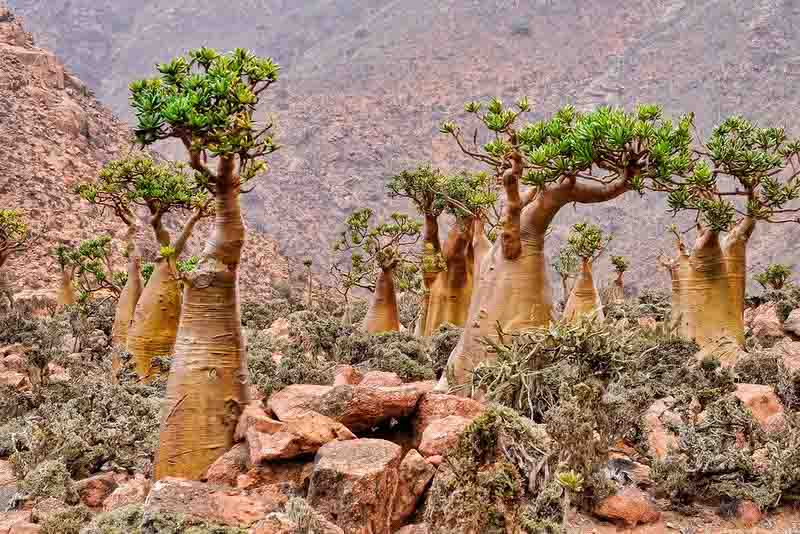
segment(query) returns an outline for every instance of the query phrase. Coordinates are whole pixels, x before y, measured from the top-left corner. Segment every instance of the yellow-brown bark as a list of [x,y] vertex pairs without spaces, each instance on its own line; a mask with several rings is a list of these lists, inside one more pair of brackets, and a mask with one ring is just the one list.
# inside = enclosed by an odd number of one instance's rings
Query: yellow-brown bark
[[149,379],[153,376],[151,363],[154,357],[171,355],[174,349],[179,323],[182,299],[181,281],[173,262],[165,258],[161,258],[156,265],[151,277],[140,298],[134,316],[133,323],[128,336],[127,348],[134,360],[136,371],[140,378]]
[[687,317],[687,337],[695,341],[702,347],[712,344],[718,344],[730,339],[740,346],[744,341],[742,320],[738,315],[737,295],[732,290],[725,257],[717,233],[709,230],[701,230],[689,259],[689,275],[680,284],[682,305]]
[[213,229],[196,270],[185,277],[183,305],[173,359],[168,380],[166,405],[162,417],[158,448],[155,460],[155,479],[173,476],[198,480],[212,462],[232,446],[234,430],[240,413],[247,400],[247,369],[244,361],[245,350],[241,327],[238,281],[238,269],[245,233],[240,208],[238,178],[235,174],[233,158],[220,158],[215,183],[215,217]]
[[400,331],[400,322],[396,295],[393,278],[393,269],[390,267],[381,270],[377,280],[375,290],[368,310],[364,320],[363,327],[364,331],[371,333],[376,333],[396,331]]
[[140,272],[141,266],[141,259],[138,255],[129,259],[127,272],[128,278],[120,294],[117,304],[114,321],[112,328],[112,343],[114,347],[125,347],[127,343],[128,334],[137,304],[143,289],[143,285]]
[[473,289],[474,257],[472,250],[473,226],[472,221],[456,222],[450,232],[443,252],[446,264],[446,270],[439,272],[430,287],[429,292],[424,335],[429,336],[442,324],[447,322],[459,326],[463,326],[466,320]]
[[568,298],[563,315],[564,320],[570,322],[576,321],[583,317],[592,316],[603,321],[604,315],[597,290],[595,286],[592,274],[592,264],[591,260],[583,257],[581,270]]
[[57,307],[60,309],[75,304],[76,298],[73,282],[73,270],[69,268],[63,269],[60,274],[59,287],[57,297]]
[[[563,206],[571,202],[588,203],[610,200],[628,190],[627,180],[621,178],[604,185],[586,185],[567,178],[545,192],[527,192],[518,217],[513,209],[506,211],[504,225],[504,238],[497,241],[482,264],[479,283],[473,296],[464,330],[448,361],[447,368],[436,389],[463,395],[473,395],[470,385],[473,368],[482,362],[489,361],[494,357],[487,349],[485,338],[498,339],[497,325],[505,332],[514,332],[525,328],[549,325],[552,317],[552,299],[544,253],[544,235],[553,218]],[[506,177],[503,184],[511,184],[506,190],[515,188],[518,177]],[[514,235],[515,217],[520,225],[518,235]],[[522,169],[512,166],[513,171],[521,174]]]

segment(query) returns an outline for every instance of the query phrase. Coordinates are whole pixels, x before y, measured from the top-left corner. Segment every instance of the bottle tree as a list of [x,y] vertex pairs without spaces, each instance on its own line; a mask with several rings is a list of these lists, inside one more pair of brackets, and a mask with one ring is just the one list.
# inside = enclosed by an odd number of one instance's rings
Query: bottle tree
[[[158,164],[144,153],[137,153],[123,159],[111,162],[103,168],[97,181],[80,184],[76,190],[81,197],[93,204],[108,205],[124,205],[143,208],[149,212],[148,222],[160,247],[159,255],[132,315],[125,346],[132,355],[140,378],[149,378],[152,370],[151,362],[154,357],[171,355],[176,339],[181,307],[181,274],[178,268],[178,260],[197,222],[203,217],[210,215],[211,207],[206,189],[200,186],[194,171],[181,164],[173,163]],[[187,220],[178,238],[174,243],[164,224],[164,217],[172,213],[190,212],[194,212]],[[129,268],[129,281],[132,275]]]
[[559,277],[561,282],[562,296],[561,304],[563,309],[571,292],[572,285],[570,282],[574,279],[578,272],[579,266],[578,258],[570,247],[565,245],[559,251],[557,255],[551,264],[556,273]]
[[747,245],[758,221],[776,223],[797,222],[800,209],[794,202],[800,195],[800,171],[796,170],[800,161],[800,143],[791,141],[782,128],[761,128],[740,117],[730,117],[715,128],[708,139],[696,153],[697,159],[693,171],[677,189],[669,194],[669,204],[672,211],[687,210],[696,212],[696,238],[688,262],[678,280],[682,310],[686,324],[681,333],[702,346],[735,344],[741,347],[744,342],[744,324],[743,319],[747,261],[746,256]]
[[754,277],[757,282],[761,285],[764,290],[769,290],[778,291],[782,290],[792,274],[792,270],[790,266],[782,264],[770,264],[765,270]]
[[563,315],[564,320],[571,322],[587,316],[593,316],[600,320],[605,319],[600,298],[593,279],[592,268],[594,262],[603,252],[610,240],[597,225],[586,223],[578,223],[572,226],[568,237],[567,246],[580,261],[580,270],[565,307]]
[[14,306],[13,291],[10,281],[3,268],[9,259],[14,255],[24,252],[29,246],[33,238],[28,226],[24,219],[23,215],[19,210],[11,209],[0,209],[0,299],[4,298],[8,300],[10,307]]
[[94,195],[92,187],[89,183],[82,183],[75,188],[75,192],[80,196],[91,203],[111,212],[126,225],[124,255],[127,260],[127,275],[126,282],[119,295],[112,330],[112,342],[115,347],[125,348],[129,329],[135,309],[143,289],[143,282],[141,277],[142,257],[136,242],[136,238],[139,227],[139,221],[136,215],[130,198],[122,192],[110,191]]
[[272,59],[259,57],[242,48],[223,54],[201,47],[158,67],[160,76],[135,82],[131,86],[131,99],[137,121],[135,132],[139,142],[146,146],[165,139],[177,139],[183,144],[198,181],[213,196],[214,210],[213,226],[195,270],[185,277],[182,312],[168,381],[166,406],[161,424],[159,444],[155,462],[155,478],[175,476],[197,480],[213,461],[231,447],[238,414],[246,402],[247,382],[244,343],[241,330],[238,273],[245,233],[239,198],[244,185],[266,169],[266,157],[277,149],[272,137],[272,124],[262,124],[255,120],[256,109],[264,92],[276,82],[279,69]]
[[[62,288],[63,293],[69,293],[73,302],[84,302],[98,294],[105,294],[110,296],[119,303],[128,284],[128,273],[114,270],[114,253],[111,236],[101,236],[80,242],[77,247],[66,245],[59,245],[54,248],[53,254],[63,273],[67,273],[64,279],[68,281],[69,289]],[[75,289],[78,289],[75,297]]]
[[668,254],[660,253],[658,260],[660,264],[667,272],[670,278],[671,286],[671,301],[670,328],[682,337],[689,339],[688,331],[689,327],[685,310],[686,295],[682,288],[682,281],[686,281],[690,269],[689,256],[681,235],[676,226],[672,225],[669,232],[674,236],[676,254],[673,258]]
[[609,296],[609,301],[616,303],[623,303],[625,298],[624,274],[629,268],[629,262],[625,257],[617,255],[612,255],[611,260],[616,276],[613,282]]
[[362,327],[366,332],[373,333],[399,331],[401,326],[397,304],[396,284],[410,279],[409,274],[417,270],[418,255],[413,250],[419,239],[421,224],[406,215],[395,213],[390,216],[387,222],[373,224],[373,210],[364,207],[350,215],[345,223],[345,229],[334,246],[334,251],[346,255],[351,269],[336,268],[341,273],[346,273],[345,282],[350,287],[364,287],[374,292]]
[[642,192],[655,184],[669,185],[673,173],[683,173],[691,166],[690,141],[691,115],[674,122],[664,119],[658,106],[641,106],[632,112],[606,107],[582,114],[568,105],[549,119],[525,125],[521,124],[521,116],[531,108],[525,98],[513,108],[505,108],[500,100],[494,98],[485,108],[478,102],[465,106],[489,132],[487,142],[478,146],[476,134],[468,144],[455,122],[445,122],[441,131],[452,136],[464,153],[489,167],[503,184],[505,200],[501,234],[485,261],[492,269],[482,269],[478,293],[474,295],[462,337],[450,357],[447,369],[438,387],[468,395],[472,368],[491,357],[484,339],[499,336],[497,330],[512,332],[526,327],[546,326],[551,319],[552,307],[543,248],[545,234],[552,220],[562,207],[574,203],[595,203],[610,200],[630,191]]
[[[476,267],[489,248],[483,227],[483,211],[497,199],[491,191],[486,173],[477,174],[463,173],[447,175],[429,167],[421,167],[413,171],[405,171],[391,180],[388,187],[390,196],[410,198],[424,218],[422,269],[425,288],[417,330],[418,335],[430,335],[443,323],[447,322],[463,327],[472,295]],[[453,217],[453,223],[443,247],[439,240],[439,218],[444,211]]]

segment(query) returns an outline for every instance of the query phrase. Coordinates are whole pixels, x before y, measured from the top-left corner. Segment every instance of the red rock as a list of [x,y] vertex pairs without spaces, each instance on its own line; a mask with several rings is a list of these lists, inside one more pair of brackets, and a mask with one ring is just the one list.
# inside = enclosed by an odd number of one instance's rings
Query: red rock
[[136,477],[120,485],[107,497],[103,503],[103,510],[107,512],[125,506],[144,502],[150,490],[150,481],[141,475],[136,475]]
[[250,489],[281,483],[289,486],[297,490],[302,490],[307,487],[309,478],[313,470],[313,461],[292,460],[252,466],[246,473],[237,476],[236,487],[243,489]]
[[3,363],[6,368],[10,370],[22,372],[26,371],[26,365],[24,359],[21,355],[16,354],[12,354],[3,358]]
[[740,501],[737,507],[737,522],[741,524],[744,528],[749,528],[753,527],[761,521],[762,515],[761,511],[757,504],[751,501]]
[[[301,527],[285,513],[272,513],[252,527],[247,534],[295,534],[301,531]],[[316,527],[313,532],[316,534],[344,534],[343,530],[327,520],[318,513],[312,510],[315,517]]]
[[254,402],[248,404],[243,411],[238,421],[234,436],[235,441],[239,442],[244,440],[248,429],[256,425],[258,431],[269,433],[275,432],[279,430],[281,423],[270,418],[263,408],[260,402]]
[[18,389],[23,389],[29,384],[27,375],[19,372],[13,371],[8,371],[0,373],[0,385],[6,385]]
[[800,342],[796,342],[786,339],[775,345],[773,349],[781,358],[784,366],[791,374],[800,371]]
[[435,455],[425,458],[425,459],[428,463],[434,466],[439,466],[444,460],[443,456],[439,455]]
[[614,495],[606,498],[596,505],[594,509],[594,514],[604,519],[620,521],[629,526],[656,522],[660,519],[661,514],[652,499],[644,492],[634,487],[625,487]]
[[784,331],[792,334],[796,336],[800,336],[800,309],[796,309],[791,311],[789,315],[783,324]]
[[278,419],[282,419],[294,412],[301,412],[306,411],[311,403],[331,391],[332,386],[306,385],[290,385],[282,390],[273,394],[269,399],[267,404],[270,411],[275,414]]
[[407,384],[402,386],[392,387],[375,387],[342,385],[333,387],[321,386],[290,386],[272,396],[269,402],[269,407],[280,420],[301,416],[304,412],[315,411],[343,424],[354,432],[369,430],[393,418],[407,417],[413,412],[423,391],[422,386],[415,384]]
[[471,423],[471,419],[453,415],[432,421],[425,429],[420,440],[419,451],[425,456],[440,456],[444,455],[451,449],[456,446],[461,435],[466,427]]
[[48,377],[51,382],[66,382],[70,380],[70,375],[68,371],[64,368],[55,364],[51,363],[48,366]]
[[41,526],[37,524],[23,522],[15,524],[8,530],[8,534],[39,534],[41,531]]
[[401,462],[402,448],[388,441],[372,439],[357,439],[346,441],[334,441],[322,447],[317,454],[308,492],[308,503],[349,534],[391,534],[392,508],[398,483],[398,469]]
[[409,525],[403,527],[395,532],[395,534],[429,534],[429,529],[427,523],[419,523],[421,524]]
[[308,411],[300,415],[293,413],[286,417],[286,422],[275,422],[269,432],[261,432],[257,425],[247,430],[247,439],[250,455],[250,462],[254,465],[267,461],[284,460],[314,453],[322,446],[330,441],[355,439],[355,435],[342,424],[315,412]]
[[373,371],[369,371],[364,376],[359,385],[364,386],[384,386],[388,387],[399,386],[403,384],[402,379],[395,373],[391,372]]
[[650,453],[655,457],[661,459],[665,457],[669,450],[677,445],[677,436],[670,432],[664,424],[668,422],[675,423],[680,423],[680,416],[670,410],[670,407],[675,403],[675,399],[671,397],[657,400],[647,410],[644,418],[647,429],[647,437]]
[[767,303],[760,306],[748,315],[745,316],[745,322],[752,335],[758,338],[780,338],[784,336],[783,327],[777,313],[775,303]]
[[0,460],[0,487],[2,486],[9,485],[16,482],[16,479],[14,475],[12,466],[10,462],[4,460]]
[[414,423],[414,430],[417,441],[421,440],[424,431],[432,422],[450,416],[457,416],[470,420],[484,412],[486,406],[475,400],[463,397],[438,393],[428,393],[423,396],[418,405]]
[[775,393],[772,386],[753,384],[737,384],[737,389],[733,394],[742,401],[742,403],[748,407],[756,420],[765,431],[775,431],[779,430],[783,427],[784,407],[782,403]]
[[245,528],[249,527],[269,513],[279,510],[288,499],[284,494],[255,495],[243,490],[213,486],[200,482],[169,477],[155,482],[144,506],[144,513],[158,513],[181,514],[190,518],[223,525]]
[[75,487],[83,503],[90,508],[97,508],[102,506],[105,500],[117,487],[117,483],[113,472],[106,472],[82,480],[76,481]]
[[361,381],[363,377],[361,373],[353,367],[349,365],[338,365],[334,370],[334,386],[343,385],[358,385]]
[[37,534],[40,527],[31,523],[31,511],[27,510],[21,511],[13,511],[0,513],[0,533],[5,534]]
[[217,459],[208,469],[204,478],[209,484],[236,487],[238,477],[245,472],[250,464],[249,451],[249,446],[245,443],[238,443],[228,451]]
[[399,528],[414,512],[422,495],[436,472],[436,468],[425,460],[417,451],[412,449],[404,457],[399,468],[399,480],[393,506],[392,528]]

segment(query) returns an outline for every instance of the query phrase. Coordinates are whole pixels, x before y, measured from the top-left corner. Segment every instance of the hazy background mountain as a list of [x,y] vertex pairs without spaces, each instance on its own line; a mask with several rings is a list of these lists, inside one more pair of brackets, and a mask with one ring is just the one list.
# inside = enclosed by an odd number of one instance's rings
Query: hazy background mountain
[[[460,108],[465,101],[499,95],[509,100],[527,94],[534,106],[533,118],[545,116],[567,102],[582,108],[604,103],[630,106],[638,102],[661,102],[670,113],[695,112],[699,129],[705,132],[723,116],[738,112],[754,119],[780,121],[795,134],[799,95],[794,88],[800,74],[800,4],[791,0],[440,0],[136,0],[9,0],[43,47],[50,48],[122,118],[128,120],[127,85],[132,79],[153,74],[153,65],[193,47],[204,45],[226,49],[243,46],[274,57],[283,66],[282,78],[264,108],[277,116],[283,149],[254,193],[246,198],[248,221],[277,238],[284,253],[324,261],[340,221],[353,209],[367,204],[383,212],[405,206],[391,204],[384,195],[385,178],[412,162],[429,160],[444,167],[463,164],[452,142],[437,133],[437,125],[447,117],[464,118]],[[666,285],[666,274],[656,272],[656,255],[668,245],[664,230],[672,221],[658,197],[640,199],[633,194],[601,206],[567,208],[558,217],[550,247],[558,246],[569,224],[587,217],[616,234],[611,252],[632,257],[631,280],[641,286]],[[797,224],[758,228],[752,248],[752,271],[774,261],[792,262],[792,245],[800,235]]]

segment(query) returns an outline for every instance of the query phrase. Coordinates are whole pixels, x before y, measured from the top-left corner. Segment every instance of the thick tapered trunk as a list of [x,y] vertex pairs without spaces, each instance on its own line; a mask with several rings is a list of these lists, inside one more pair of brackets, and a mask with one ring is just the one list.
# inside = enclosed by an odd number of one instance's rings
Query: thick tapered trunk
[[691,274],[691,268],[689,257],[682,248],[679,248],[678,255],[673,261],[670,267],[671,285],[671,328],[681,337],[691,340],[689,313],[687,302],[686,288]]
[[625,298],[624,289],[624,285],[623,274],[625,273],[618,272],[616,277],[613,281],[610,288],[608,295],[608,302],[611,303],[619,304],[623,303]]
[[742,345],[744,341],[744,330],[736,300],[738,296],[731,288],[726,259],[719,241],[718,234],[709,230],[705,230],[700,233],[688,262],[688,277],[681,280],[681,299],[687,322],[686,337],[695,341],[703,348],[712,344],[720,346],[731,341],[738,345]]
[[129,332],[127,347],[134,360],[136,371],[140,378],[148,379],[153,377],[152,360],[156,357],[170,356],[174,348],[179,324],[182,300],[181,281],[173,262],[163,257],[157,264],[150,279],[141,296],[135,312],[132,327]]
[[5,260],[1,255],[0,258],[0,305],[2,305],[4,299],[7,300],[9,307],[13,309],[14,303],[13,293],[14,295],[13,287],[6,271],[3,267]]
[[393,268],[381,269],[371,302],[363,323],[363,330],[369,333],[377,333],[395,331],[400,331],[400,325],[396,294],[393,279]]
[[430,286],[424,335],[431,335],[442,323],[449,323],[459,326],[463,326],[466,320],[473,291],[474,255],[472,251],[473,222],[455,223],[451,230],[445,245],[444,253],[447,269],[438,273]]
[[563,319],[568,322],[574,322],[584,317],[593,316],[600,320],[604,320],[604,315],[597,290],[595,286],[592,274],[592,265],[591,260],[584,258],[582,261],[582,266],[581,271],[567,301],[563,315]]
[[245,234],[240,208],[238,178],[234,176],[232,159],[222,159],[219,166],[215,197],[216,207],[214,227],[196,270],[185,277],[183,304],[174,353],[167,386],[167,399],[161,422],[159,444],[155,460],[155,479],[169,476],[198,479],[215,460],[233,445],[233,434],[239,415],[247,401],[247,373],[244,361],[245,350],[241,327],[238,281],[238,267]]
[[129,258],[127,271],[128,277],[126,283],[121,292],[118,300],[112,330],[112,342],[114,347],[121,348],[126,347],[128,335],[134,315],[136,307],[143,290],[143,283],[141,275],[141,258],[137,255]]
[[726,263],[727,274],[729,282],[731,304],[734,308],[736,327],[736,338],[742,345],[744,340],[744,317],[746,286],[747,260],[746,254],[748,242],[755,228],[755,221],[750,217],[745,217],[726,237],[722,245]]
[[[182,282],[176,264],[197,222],[202,215],[202,211],[197,211],[187,222],[181,234],[175,243],[173,256],[159,259],[151,277],[140,298],[135,311],[131,329],[129,333],[127,347],[133,358],[137,373],[140,378],[148,380],[155,376],[151,361],[156,357],[163,357],[172,355],[178,331],[182,300]],[[157,215],[151,222],[157,241],[163,246],[169,246],[171,241],[170,235],[161,223],[161,216]]]
[[73,274],[71,269],[63,269],[60,274],[59,287],[57,297],[57,304],[58,310],[76,303],[76,296],[73,281]]
[[[490,361],[495,357],[488,350],[485,338],[498,339],[498,326],[505,333],[512,333],[526,328],[547,326],[552,319],[552,297],[547,275],[544,247],[545,233],[553,218],[563,206],[571,202],[590,203],[604,201],[618,196],[628,189],[626,177],[601,186],[576,184],[575,180],[564,180],[547,191],[527,193],[525,202],[513,197],[516,184],[513,177],[504,176],[504,183],[512,205],[519,203],[524,207],[518,212],[515,206],[507,207],[504,223],[503,238],[496,242],[482,264],[479,283],[473,296],[464,330],[448,361],[447,367],[436,389],[463,395],[481,395],[471,389],[472,370],[482,362]],[[523,169],[519,166],[516,171],[520,176]]]

